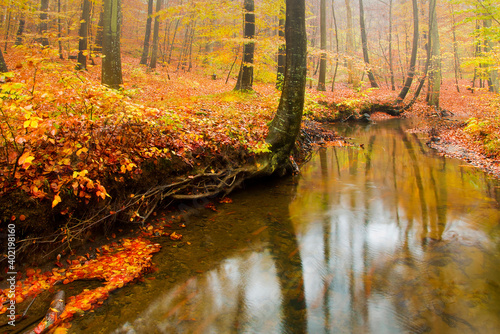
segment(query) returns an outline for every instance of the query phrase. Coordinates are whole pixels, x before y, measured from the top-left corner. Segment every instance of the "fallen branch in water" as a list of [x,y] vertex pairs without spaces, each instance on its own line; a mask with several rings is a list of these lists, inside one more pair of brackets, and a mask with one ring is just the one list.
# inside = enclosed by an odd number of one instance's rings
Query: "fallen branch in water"
[[57,322],[65,307],[65,294],[62,289],[55,294],[45,317],[34,329],[25,332],[24,334],[41,334],[46,332],[51,326]]

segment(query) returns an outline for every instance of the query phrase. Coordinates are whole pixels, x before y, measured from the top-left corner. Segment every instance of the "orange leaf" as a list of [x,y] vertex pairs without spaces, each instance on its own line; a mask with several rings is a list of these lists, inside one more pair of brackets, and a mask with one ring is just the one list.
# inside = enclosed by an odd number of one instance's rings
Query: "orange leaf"
[[59,194],[56,194],[54,197],[54,199],[52,203],[52,208],[53,208],[58,204],[61,202],[61,198],[60,198]]

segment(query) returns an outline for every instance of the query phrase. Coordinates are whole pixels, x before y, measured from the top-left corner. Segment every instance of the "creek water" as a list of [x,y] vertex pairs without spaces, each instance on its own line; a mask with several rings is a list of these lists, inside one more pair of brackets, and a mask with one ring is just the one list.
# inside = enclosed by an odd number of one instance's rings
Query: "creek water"
[[460,161],[441,157],[426,147],[417,135],[405,131],[411,124],[399,121],[385,121],[378,124],[336,127],[338,132],[364,147],[322,147],[303,168],[300,176],[250,186],[232,195],[233,204],[216,204],[217,212],[206,209],[186,219],[182,242],[158,239],[164,248],[153,259],[159,269],[141,282],[119,289],[100,307],[73,321],[69,333],[401,333],[498,333],[500,329],[500,261],[499,252],[500,192],[498,181]]

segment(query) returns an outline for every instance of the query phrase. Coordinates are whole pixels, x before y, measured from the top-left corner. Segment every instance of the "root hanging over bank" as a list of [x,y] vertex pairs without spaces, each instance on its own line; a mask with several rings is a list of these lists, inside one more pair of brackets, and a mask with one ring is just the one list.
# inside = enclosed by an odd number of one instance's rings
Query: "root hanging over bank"
[[[143,225],[158,207],[176,207],[181,208],[192,207],[191,204],[205,199],[211,200],[217,197],[224,197],[239,187],[247,180],[272,174],[276,171],[269,169],[268,154],[251,157],[243,155],[236,157],[210,157],[203,161],[208,166],[195,169],[188,165],[174,164],[169,171],[161,170],[164,166],[160,163],[155,165],[154,170],[150,165],[147,175],[141,175],[133,182],[105,184],[107,188],[113,189],[111,198],[89,205],[82,202],[73,203],[74,214],[58,215],[59,227],[51,232],[43,235],[32,235],[28,233],[18,240],[18,252],[22,255],[37,251],[45,257],[65,249],[74,247],[87,241],[91,231],[104,230],[107,234],[115,224],[126,224]],[[309,160],[314,149],[314,144],[338,140],[339,136],[334,132],[323,127],[317,122],[304,119],[299,137],[286,168],[289,172],[298,173],[300,165]],[[218,165],[217,170],[213,170],[209,165]],[[216,163],[212,160],[216,159],[220,162]]]

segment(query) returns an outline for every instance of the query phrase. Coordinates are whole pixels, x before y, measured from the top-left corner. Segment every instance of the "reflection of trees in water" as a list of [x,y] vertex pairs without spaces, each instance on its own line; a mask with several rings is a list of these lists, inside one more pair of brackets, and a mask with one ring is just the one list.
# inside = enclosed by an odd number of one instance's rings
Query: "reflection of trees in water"
[[[353,135],[366,141],[366,148],[335,148],[321,149],[317,160],[304,167],[297,195],[294,187],[269,191],[275,194],[272,209],[256,207],[259,223],[261,244],[250,242],[245,246],[251,250],[241,251],[239,246],[231,258],[215,265],[215,269],[194,278],[182,288],[159,297],[154,310],[138,318],[157,319],[155,326],[171,325],[173,330],[181,328],[188,332],[217,332],[226,333],[266,331],[271,332],[305,333],[315,329],[325,332],[346,333],[384,332],[391,333],[457,332],[474,333],[482,322],[487,322],[485,329],[498,328],[500,307],[499,263],[496,245],[488,246],[487,228],[493,229],[500,216],[482,196],[498,197],[498,189],[487,179],[444,159],[429,155],[414,136],[397,127],[389,129],[374,127],[366,134],[361,131]],[[269,300],[260,304],[254,301],[262,295]],[[467,222],[479,222],[471,228]]]

